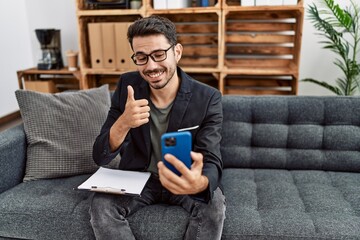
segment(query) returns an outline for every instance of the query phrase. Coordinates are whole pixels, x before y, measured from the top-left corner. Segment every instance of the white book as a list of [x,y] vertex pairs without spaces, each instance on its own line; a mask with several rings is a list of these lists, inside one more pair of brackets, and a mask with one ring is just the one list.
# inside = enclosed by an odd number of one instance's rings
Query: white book
[[186,8],[190,7],[190,1],[188,0],[167,0],[167,8],[169,9],[173,9]]
[[153,8],[156,9],[167,9],[167,0],[153,0]]
[[144,187],[150,176],[150,172],[146,172],[128,171],[116,169],[112,169],[100,167],[97,171],[84,182],[76,188],[82,190],[88,190],[96,192],[103,192],[117,194],[140,195]]
[[283,5],[297,5],[297,0],[283,0]]
[[241,0],[241,6],[255,6],[255,0]]
[[283,0],[269,0],[268,3],[268,5],[274,6],[283,5]]
[[269,1],[271,0],[255,0],[255,4],[256,6],[260,6],[269,5]]
[[256,4],[256,6],[274,6],[283,5],[284,0],[255,0]]

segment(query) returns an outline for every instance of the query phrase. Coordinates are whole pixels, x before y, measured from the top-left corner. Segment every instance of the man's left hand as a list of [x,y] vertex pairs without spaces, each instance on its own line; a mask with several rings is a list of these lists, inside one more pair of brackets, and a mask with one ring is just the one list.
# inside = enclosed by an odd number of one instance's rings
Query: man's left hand
[[178,159],[174,156],[170,154],[166,154],[164,157],[166,161],[173,165],[182,175],[180,177],[167,168],[161,160],[158,164],[158,169],[160,180],[163,186],[171,192],[175,194],[184,195],[192,194],[196,194],[205,190],[208,186],[209,182],[206,176],[202,175],[203,163],[203,156],[201,153],[191,152],[191,157],[194,163],[191,165],[191,169],[189,169]]

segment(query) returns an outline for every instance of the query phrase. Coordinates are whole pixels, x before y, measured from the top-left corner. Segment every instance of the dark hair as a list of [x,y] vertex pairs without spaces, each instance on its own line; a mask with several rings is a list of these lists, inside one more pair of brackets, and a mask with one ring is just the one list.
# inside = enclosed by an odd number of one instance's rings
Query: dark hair
[[138,36],[142,37],[143,36],[156,35],[160,34],[165,36],[168,41],[171,45],[175,45],[177,42],[177,37],[175,24],[165,17],[161,17],[156,15],[151,16],[139,19],[129,26],[127,34],[128,40],[133,49],[133,38]]

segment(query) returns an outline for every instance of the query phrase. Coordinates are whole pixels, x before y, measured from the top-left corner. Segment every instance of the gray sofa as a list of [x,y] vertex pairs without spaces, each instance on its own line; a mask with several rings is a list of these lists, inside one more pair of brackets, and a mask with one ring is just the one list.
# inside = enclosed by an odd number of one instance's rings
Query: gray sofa
[[[223,239],[360,239],[360,98],[352,97],[261,96],[223,96],[224,120],[222,150],[224,169],[222,184],[227,200],[226,218],[223,233]],[[22,183],[26,158],[26,138],[22,125],[0,133],[0,239],[94,239],[89,220],[88,210],[91,193],[72,190],[90,175],[84,175],[48,180],[39,180]],[[129,220],[137,239],[182,239],[188,215],[181,207],[169,207],[165,205],[154,205],[141,210],[132,216]]]

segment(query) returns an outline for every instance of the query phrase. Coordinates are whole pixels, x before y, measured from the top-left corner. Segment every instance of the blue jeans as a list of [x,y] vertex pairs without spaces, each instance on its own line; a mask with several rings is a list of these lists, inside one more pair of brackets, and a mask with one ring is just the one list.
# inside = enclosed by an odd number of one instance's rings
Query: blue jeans
[[94,194],[90,209],[91,221],[95,236],[97,240],[103,240],[124,239],[128,240],[135,239],[128,222],[126,218],[141,208],[150,205],[158,203],[164,203],[181,206],[190,213],[189,223],[183,239],[196,239],[211,240],[220,239],[222,234],[223,224],[225,217],[225,198],[220,189],[216,189],[213,199],[208,203],[201,202],[192,198],[187,195],[177,195],[173,194],[164,188],[157,177],[152,175],[146,185],[140,197],[132,197],[124,195],[120,195],[97,193]]

